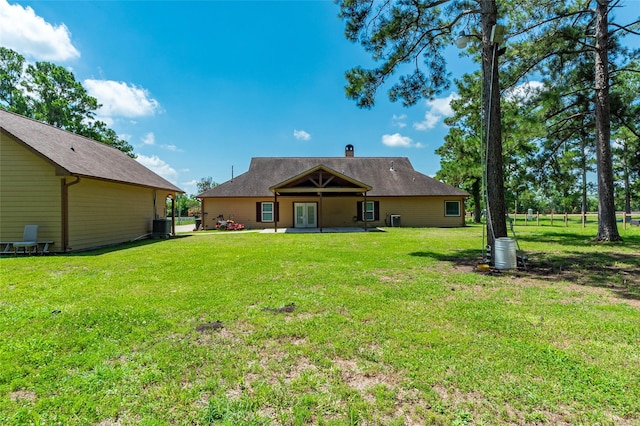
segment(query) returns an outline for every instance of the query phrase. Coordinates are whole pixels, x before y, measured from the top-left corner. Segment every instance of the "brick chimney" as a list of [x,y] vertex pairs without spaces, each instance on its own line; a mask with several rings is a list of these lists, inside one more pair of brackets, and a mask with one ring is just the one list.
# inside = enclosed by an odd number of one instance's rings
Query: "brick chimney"
[[345,148],[345,157],[354,157],[354,147],[352,144],[348,144]]

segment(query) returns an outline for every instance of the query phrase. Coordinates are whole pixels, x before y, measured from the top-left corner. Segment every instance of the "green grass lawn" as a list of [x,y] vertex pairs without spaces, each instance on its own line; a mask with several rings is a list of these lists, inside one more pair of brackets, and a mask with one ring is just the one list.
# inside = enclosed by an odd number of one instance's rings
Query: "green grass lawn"
[[[473,270],[481,255],[482,228],[476,225],[459,229],[389,229],[385,232],[338,234],[277,234],[208,232],[71,255],[7,257],[0,259],[0,424],[88,424],[357,425],[405,425],[584,424],[639,425],[640,416],[640,228],[621,230],[625,243],[597,244],[589,241],[596,233],[595,226],[517,227],[519,245],[527,252],[529,270],[482,274]],[[294,302],[294,310],[279,309]]]

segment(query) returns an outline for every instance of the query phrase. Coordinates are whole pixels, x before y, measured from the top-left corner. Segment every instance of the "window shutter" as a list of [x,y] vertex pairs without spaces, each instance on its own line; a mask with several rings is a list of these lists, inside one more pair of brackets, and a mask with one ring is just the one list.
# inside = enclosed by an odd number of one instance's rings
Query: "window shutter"
[[379,201],[374,201],[374,219],[375,221],[379,221],[380,219],[379,205]]
[[279,220],[279,207],[280,203],[278,201],[275,206],[275,210],[274,215],[275,221],[278,222]]
[[357,212],[356,216],[358,221],[362,221],[363,219],[363,203],[362,201],[358,201],[357,204]]
[[256,222],[261,222],[262,211],[261,204],[263,203],[259,202],[256,202]]

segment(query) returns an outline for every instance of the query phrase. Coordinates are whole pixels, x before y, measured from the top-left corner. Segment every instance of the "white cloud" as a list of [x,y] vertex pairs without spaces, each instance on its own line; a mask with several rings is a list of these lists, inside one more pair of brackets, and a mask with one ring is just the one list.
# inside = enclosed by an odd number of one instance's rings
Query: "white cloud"
[[36,15],[34,10],[28,6],[24,7],[17,4],[11,5],[5,0],[0,0],[0,14],[1,42],[3,46],[12,49],[25,56],[44,61],[65,61],[80,57],[80,52],[71,44],[71,35],[67,27],[63,24],[55,26],[47,22],[41,17]]
[[178,174],[176,170],[174,169],[167,163],[155,155],[149,156],[138,154],[136,159],[138,162],[154,172],[159,175],[175,184]]
[[163,148],[169,151],[176,152],[181,152],[181,151],[176,145],[170,144],[168,145],[162,145],[162,149]]
[[392,126],[396,127],[403,128],[407,125],[405,121],[408,115],[404,114],[399,115],[393,114],[392,119]]
[[430,111],[427,111],[424,116],[424,120],[420,122],[414,122],[413,127],[417,130],[423,131],[434,128],[437,123],[441,120],[442,116],[434,114]]
[[181,183],[180,187],[184,190],[189,194],[193,194],[196,193],[197,189],[197,185],[198,181],[196,180],[192,180],[185,182]]
[[305,131],[303,130],[295,130],[294,128],[293,135],[297,140],[302,140],[307,141],[311,139],[311,135]]
[[424,120],[420,122],[414,122],[413,125],[414,129],[422,131],[434,128],[442,119],[453,115],[454,113],[451,107],[451,101],[461,98],[457,93],[451,93],[447,98],[439,98],[427,101],[426,105],[428,109],[425,114]]
[[127,83],[108,80],[100,80],[86,79],[83,83],[89,94],[97,99],[102,106],[98,111],[99,115],[110,116],[122,116],[130,118],[144,116],[150,116],[160,111],[160,105],[158,101],[152,98],[147,90]]
[[504,99],[512,102],[525,101],[536,94],[544,89],[544,83],[537,81],[529,81],[531,82],[526,82],[509,90],[504,93]]
[[142,137],[142,143],[145,145],[154,145],[155,143],[155,136],[153,132],[150,132],[148,133]]
[[398,133],[390,135],[386,134],[382,136],[382,143],[387,146],[392,147],[400,147],[409,148],[413,147],[420,148],[424,146],[420,143],[415,143],[410,137],[404,136]]

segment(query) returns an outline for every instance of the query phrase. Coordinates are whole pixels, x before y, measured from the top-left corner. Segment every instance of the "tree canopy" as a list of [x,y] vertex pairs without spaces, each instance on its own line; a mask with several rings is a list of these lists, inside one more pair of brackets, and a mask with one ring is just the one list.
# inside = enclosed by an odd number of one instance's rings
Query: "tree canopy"
[[63,67],[47,62],[39,62],[27,64],[24,57],[11,49],[0,47],[0,108],[23,115],[112,146],[135,158],[132,146],[122,139],[102,121],[96,119],[96,111],[101,107],[96,98],[89,95],[81,83],[77,81],[72,73]]
[[[433,97],[449,87],[449,78],[443,53],[462,33],[470,42],[465,52],[481,63],[482,75],[464,76],[458,86],[462,99],[451,102],[456,115],[447,122],[451,128],[443,146],[436,151],[443,157],[439,177],[472,193],[474,204],[478,204],[477,187],[479,181],[485,184],[488,211],[494,236],[504,236],[503,218],[507,199],[523,192],[531,201],[542,194],[557,198],[557,207],[565,210],[582,198],[581,210],[586,209],[587,175],[596,164],[599,219],[598,240],[618,240],[614,202],[613,162],[625,158],[625,176],[634,176],[628,148],[611,156],[611,124],[616,135],[619,128],[626,128],[625,146],[634,146],[638,113],[640,90],[617,90],[625,84],[631,84],[640,71],[637,65],[638,52],[623,47],[622,36],[640,34],[639,20],[625,26],[615,23],[613,11],[622,6],[619,0],[566,1],[537,0],[424,0],[375,2],[364,0],[341,0],[341,16],[346,22],[346,38],[362,45],[377,65],[369,69],[357,66],[346,72],[346,96],[364,108],[374,107],[376,93],[387,87],[389,99],[411,106],[419,99]],[[510,92],[532,79],[542,79],[541,92],[514,104],[507,99]],[[507,28],[507,41],[503,45],[496,30],[503,26]],[[484,176],[478,174],[477,159],[484,159]],[[516,180],[504,177],[505,170],[527,184],[517,184]],[[528,184],[535,179],[536,187]]]

